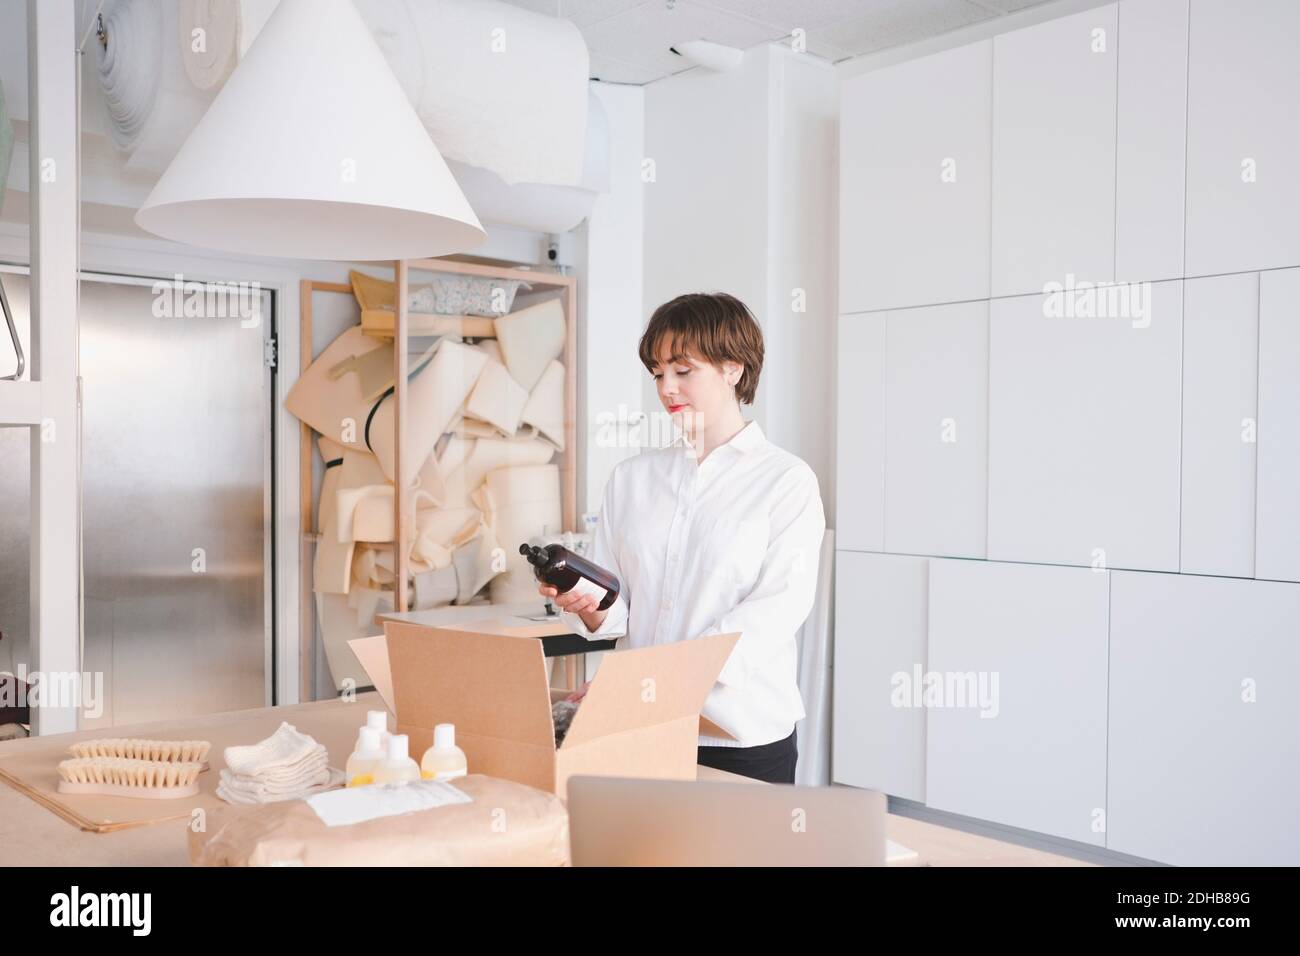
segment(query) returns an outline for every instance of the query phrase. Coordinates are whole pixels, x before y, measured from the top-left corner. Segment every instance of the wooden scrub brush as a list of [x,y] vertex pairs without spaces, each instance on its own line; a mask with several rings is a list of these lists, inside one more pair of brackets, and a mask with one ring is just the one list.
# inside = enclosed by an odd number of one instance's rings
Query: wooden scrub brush
[[59,793],[98,794],[158,799],[176,799],[195,795],[199,792],[198,774],[209,768],[206,760],[211,742],[196,740],[175,741],[132,738],[105,738],[72,743],[69,749],[74,757],[59,763]]
[[130,738],[110,738],[89,740],[71,744],[68,751],[76,758],[103,757],[140,760],[167,763],[192,762],[201,764],[204,770],[208,769],[206,758],[211,746],[208,741],[194,740],[177,741]]
[[198,777],[203,768],[199,762],[173,762],[104,756],[85,756],[62,761],[58,766],[59,775],[58,792],[73,794],[97,794],[158,799],[174,799],[192,796],[199,792]]

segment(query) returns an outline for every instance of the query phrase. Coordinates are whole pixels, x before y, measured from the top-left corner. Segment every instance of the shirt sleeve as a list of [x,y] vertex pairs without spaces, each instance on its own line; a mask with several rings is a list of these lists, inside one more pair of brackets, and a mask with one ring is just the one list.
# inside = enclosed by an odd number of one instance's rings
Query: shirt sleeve
[[620,583],[619,595],[609,608],[604,620],[595,632],[588,629],[579,615],[561,610],[560,614],[563,621],[573,632],[589,640],[606,640],[626,635],[629,615],[630,597],[628,582],[619,566],[613,550],[610,527],[617,467],[607,481],[604,492],[592,549],[589,555],[591,561],[612,573]]
[[766,554],[753,588],[740,603],[725,613],[699,636],[737,632],[741,635],[718,678],[718,682],[736,688],[744,687],[752,675],[795,639],[796,634],[809,615],[815,602],[819,562],[826,526],[823,506],[815,473],[807,466],[794,469],[777,490],[770,520],[771,533]]

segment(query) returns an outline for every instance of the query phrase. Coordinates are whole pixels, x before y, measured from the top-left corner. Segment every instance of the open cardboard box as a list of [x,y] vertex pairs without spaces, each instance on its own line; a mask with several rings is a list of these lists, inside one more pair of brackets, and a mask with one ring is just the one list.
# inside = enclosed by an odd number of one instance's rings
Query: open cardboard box
[[567,778],[578,774],[695,780],[698,734],[731,737],[699,713],[740,634],[730,633],[663,645],[605,653],[560,748],[555,747],[551,705],[569,692],[549,688],[542,645],[535,637],[519,636],[493,620],[439,628],[389,621],[383,635],[349,642],[396,718],[397,732],[409,735],[411,754],[417,761],[430,744],[437,723],[455,724],[457,744],[465,751],[470,771],[516,781],[565,797]]

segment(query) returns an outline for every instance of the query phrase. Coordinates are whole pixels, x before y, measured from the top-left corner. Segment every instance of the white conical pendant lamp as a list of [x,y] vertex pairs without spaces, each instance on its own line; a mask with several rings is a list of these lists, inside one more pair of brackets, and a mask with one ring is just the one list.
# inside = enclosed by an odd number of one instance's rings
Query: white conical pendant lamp
[[164,238],[197,246],[258,255],[325,260],[373,260],[430,257],[466,251],[484,241],[485,233],[351,0],[282,0],[248,51],[134,217],[139,227]]

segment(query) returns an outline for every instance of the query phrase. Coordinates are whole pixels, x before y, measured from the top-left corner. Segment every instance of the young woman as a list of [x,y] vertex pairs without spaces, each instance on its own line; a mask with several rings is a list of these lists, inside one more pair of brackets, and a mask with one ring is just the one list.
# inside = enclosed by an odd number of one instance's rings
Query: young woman
[[741,634],[701,713],[736,739],[699,737],[699,763],[767,781],[793,783],[797,758],[796,722],[806,715],[797,684],[796,633],[813,607],[825,520],[817,478],[806,462],[768,442],[757,423],[744,421],[739,405],[753,403],[765,352],[761,329],[745,305],[728,294],[683,294],[655,310],[638,347],[640,359],[654,377],[661,402],[681,431],[680,439],[665,448],[645,451],[617,464],[606,484],[591,559],[619,577],[620,598],[604,612],[596,610],[597,598],[540,588],[560,609],[574,632],[598,640],[625,635],[625,646],[640,647],[735,631]]

